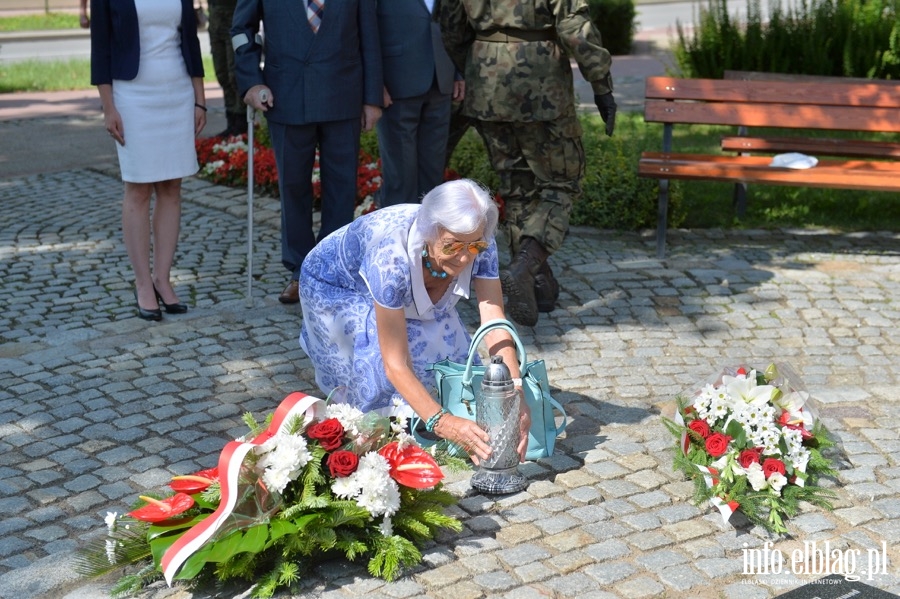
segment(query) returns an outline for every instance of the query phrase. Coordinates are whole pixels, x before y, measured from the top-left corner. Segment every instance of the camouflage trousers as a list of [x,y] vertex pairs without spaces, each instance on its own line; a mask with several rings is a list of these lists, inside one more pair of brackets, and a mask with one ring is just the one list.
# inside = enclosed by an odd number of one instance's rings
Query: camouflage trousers
[[574,203],[581,194],[581,182],[585,169],[585,157],[581,136],[580,124],[575,116],[567,116],[554,121],[532,122],[502,122],[478,121],[478,128],[485,142],[492,165],[500,180],[497,192],[504,202],[505,217],[502,226],[510,242],[512,255],[518,252],[520,240],[524,237],[533,237],[551,254],[560,248],[568,231],[570,217]]
[[209,14],[208,31],[210,39],[210,46],[216,78],[223,92],[226,113],[244,118],[246,111],[243,100],[238,93],[235,73],[234,54],[230,32],[234,10],[237,0],[211,0],[208,5]]

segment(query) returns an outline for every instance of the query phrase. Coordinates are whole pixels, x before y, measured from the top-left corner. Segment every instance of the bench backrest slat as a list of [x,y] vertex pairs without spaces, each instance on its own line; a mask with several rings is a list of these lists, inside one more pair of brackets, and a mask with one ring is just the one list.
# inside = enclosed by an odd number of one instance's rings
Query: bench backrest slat
[[649,99],[645,103],[645,121],[650,122],[744,126],[749,127],[795,128],[900,133],[900,113],[897,108],[842,107],[825,105],[769,104],[738,102],[677,102]]
[[684,79],[668,77],[651,77],[646,80],[645,95],[646,99],[653,99],[715,102],[770,103],[808,105],[861,106],[900,109],[900,83],[894,86],[870,83],[819,83],[804,81],[799,85],[795,82],[765,80],[761,81],[704,79]]
[[897,87],[900,83],[896,80],[874,79],[859,77],[829,76],[819,75],[776,73],[752,71],[724,70],[723,79],[728,80],[771,81],[788,81],[794,83],[805,83],[816,82],[833,84],[837,83],[872,84]]

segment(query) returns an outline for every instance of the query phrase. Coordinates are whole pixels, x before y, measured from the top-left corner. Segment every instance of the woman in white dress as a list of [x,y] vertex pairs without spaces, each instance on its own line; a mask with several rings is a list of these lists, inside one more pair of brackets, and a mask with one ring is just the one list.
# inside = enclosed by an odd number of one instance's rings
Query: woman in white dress
[[[138,315],[145,320],[161,320],[162,309],[171,314],[187,312],[187,306],[180,302],[171,284],[170,275],[179,236],[181,208],[181,179],[199,171],[194,140],[206,123],[203,71],[193,0],[91,0],[92,84],[98,86],[107,131],[116,142],[124,189],[123,212],[123,238],[134,273]],[[151,198],[154,194],[155,200],[151,222]]]
[[[504,317],[495,235],[499,211],[486,190],[469,179],[443,183],[424,196],[421,204],[404,204],[375,211],[332,233],[318,244],[305,259],[301,270],[300,294],[303,316],[300,344],[312,360],[318,385],[326,395],[338,387],[346,387],[345,401],[362,410],[391,415],[418,415],[434,434],[466,448],[476,463],[490,454],[488,435],[475,422],[444,413],[424,382],[434,378],[427,365],[448,357],[460,363],[466,360],[470,339],[455,306],[474,286],[482,323]],[[508,332],[495,330],[486,339],[490,354],[501,354],[514,379],[520,379],[515,348]],[[531,418],[522,393],[520,458],[524,460]]]

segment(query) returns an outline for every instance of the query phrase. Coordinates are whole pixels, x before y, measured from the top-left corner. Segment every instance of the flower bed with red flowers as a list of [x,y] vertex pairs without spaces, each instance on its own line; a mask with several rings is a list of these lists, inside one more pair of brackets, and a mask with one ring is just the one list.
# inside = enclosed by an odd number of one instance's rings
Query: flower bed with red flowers
[[[215,184],[246,188],[248,183],[248,135],[244,135],[225,138],[203,138],[196,141],[197,156],[200,167],[199,176]],[[273,197],[279,197],[278,177],[274,152],[265,142],[264,136],[255,136],[253,157],[254,175],[254,190]],[[375,210],[374,196],[381,184],[380,162],[361,150],[357,176],[357,193],[356,216]],[[321,186],[318,156],[317,155],[312,175],[314,206],[318,207],[321,197]]]
[[789,366],[782,364],[774,364],[759,372],[747,366],[725,369],[714,380],[692,393],[689,400],[679,396],[675,418],[664,422],[677,439],[675,466],[695,482],[695,500],[699,504],[708,502],[718,508],[725,521],[738,509],[752,522],[776,533],[788,532],[784,520],[799,513],[800,502],[807,502],[830,510],[834,493],[815,484],[821,477],[835,475],[835,469],[822,451],[833,445],[824,426],[817,420],[811,399]]
[[253,597],[271,597],[278,589],[296,584],[306,569],[327,556],[341,555],[349,560],[367,557],[369,574],[393,581],[405,567],[417,565],[423,558],[418,548],[442,530],[461,531],[461,522],[444,511],[457,500],[440,487],[444,474],[432,455],[424,451],[406,431],[405,419],[390,420],[376,414],[365,414],[345,404],[327,402],[299,393],[289,394],[263,426],[245,414],[251,435],[225,445],[216,468],[173,478],[170,486],[175,493],[162,499],[144,494],[135,508],[122,517],[112,512],[106,517],[107,535],[82,553],[79,571],[95,577],[136,562],[147,565],[135,573],[122,576],[112,595],[135,592],[160,577],[171,585],[174,580],[243,579],[254,581]]

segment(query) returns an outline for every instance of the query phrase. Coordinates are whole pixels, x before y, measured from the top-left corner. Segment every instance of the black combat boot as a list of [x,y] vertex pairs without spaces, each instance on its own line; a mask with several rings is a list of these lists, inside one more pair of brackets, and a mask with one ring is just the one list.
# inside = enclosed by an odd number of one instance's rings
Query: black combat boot
[[535,293],[535,276],[539,271],[550,255],[538,241],[531,237],[527,237],[522,239],[519,251],[509,266],[508,270],[501,271],[500,277],[503,290],[507,297],[507,312],[516,322],[525,326],[534,326],[538,319],[538,308]]
[[538,312],[548,313],[553,311],[559,297],[560,287],[550,267],[549,262],[545,261],[540,269],[534,278],[535,284],[534,288],[537,308]]

